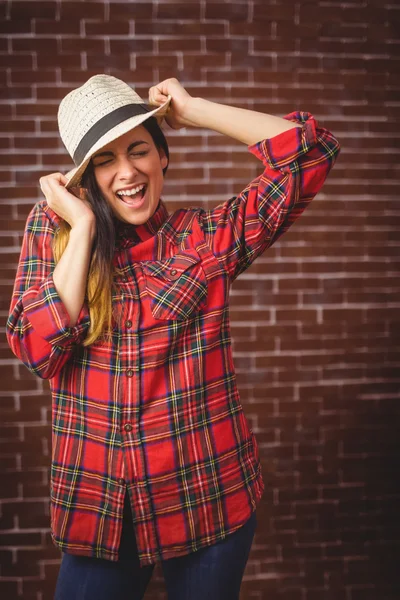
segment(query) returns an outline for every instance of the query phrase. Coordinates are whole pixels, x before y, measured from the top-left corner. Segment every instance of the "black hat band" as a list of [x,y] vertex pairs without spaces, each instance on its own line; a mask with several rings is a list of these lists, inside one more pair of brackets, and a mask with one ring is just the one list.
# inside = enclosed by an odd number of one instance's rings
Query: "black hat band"
[[134,116],[147,113],[155,108],[150,108],[145,104],[133,103],[118,108],[103,117],[92,126],[82,138],[75,151],[73,157],[76,167],[81,163],[89,151],[97,142],[100,138],[113,128],[124,121]]

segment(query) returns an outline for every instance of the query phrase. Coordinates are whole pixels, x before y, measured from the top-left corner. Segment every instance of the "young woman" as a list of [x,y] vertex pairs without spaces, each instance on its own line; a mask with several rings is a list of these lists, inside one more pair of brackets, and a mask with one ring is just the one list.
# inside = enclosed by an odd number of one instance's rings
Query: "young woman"
[[[142,599],[156,562],[161,560],[169,600],[237,600],[256,525],[255,511],[264,488],[256,440],[243,412],[237,388],[231,350],[228,305],[232,282],[288,229],[319,191],[338,154],[340,144],[306,112],[296,112],[281,118],[191,97],[176,79],[168,79],[151,88],[147,107],[128,85],[108,75],[97,75],[65,97],[59,109],[60,134],[77,167],[67,177],[57,172],[39,180],[45,199],[36,204],[28,217],[7,327],[8,340],[13,351],[33,373],[50,381],[53,403],[51,493],[51,526],[53,541],[64,552],[56,592],[57,600]],[[170,128],[193,127],[209,128],[242,142],[263,163],[262,173],[239,194],[208,211],[200,208],[180,209],[170,215],[161,196],[169,159],[168,145],[159,126],[163,116]]]

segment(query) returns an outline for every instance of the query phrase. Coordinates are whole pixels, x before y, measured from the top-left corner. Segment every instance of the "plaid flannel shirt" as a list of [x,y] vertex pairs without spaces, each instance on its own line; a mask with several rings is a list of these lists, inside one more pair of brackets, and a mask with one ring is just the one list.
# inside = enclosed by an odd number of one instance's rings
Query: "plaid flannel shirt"
[[170,216],[162,199],[150,221],[141,226],[121,226],[116,242],[113,305],[120,317],[114,323],[111,342],[81,346],[91,324],[86,300],[75,326],[69,328],[69,316],[54,285],[52,241],[60,220],[43,199],[36,204],[28,216],[7,326],[8,341],[14,353],[34,374],[49,380],[52,393],[52,457],[50,498],[52,540],[63,552],[117,561],[122,524],[125,492],[129,497],[141,566],[186,554],[220,541],[246,523],[263,494],[264,485],[256,440],[244,414],[237,387],[231,347],[228,300],[231,283],[289,228],[319,191],[339,153],[339,142],[307,112],[294,112],[284,118],[303,125],[248,147],[265,168],[240,194],[210,210],[199,208],[179,209]]

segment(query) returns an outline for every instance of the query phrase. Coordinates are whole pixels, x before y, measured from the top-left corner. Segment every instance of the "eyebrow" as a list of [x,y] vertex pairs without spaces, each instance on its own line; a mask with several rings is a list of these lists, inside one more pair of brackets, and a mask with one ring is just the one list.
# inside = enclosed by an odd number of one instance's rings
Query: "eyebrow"
[[[134,148],[142,144],[147,144],[149,143],[143,140],[139,140],[134,142],[128,146],[127,151],[128,153]],[[91,158],[94,159],[104,156],[108,156],[113,155],[113,151],[105,151],[103,152],[97,153]]]

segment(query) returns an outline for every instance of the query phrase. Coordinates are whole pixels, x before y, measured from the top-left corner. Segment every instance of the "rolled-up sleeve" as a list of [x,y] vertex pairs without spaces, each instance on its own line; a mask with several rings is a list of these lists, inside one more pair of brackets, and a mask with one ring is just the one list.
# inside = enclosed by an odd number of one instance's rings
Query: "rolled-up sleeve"
[[88,332],[90,322],[88,306],[85,300],[76,323],[73,327],[69,326],[70,318],[54,284],[53,273],[55,267],[52,246],[56,228],[43,208],[43,201],[35,205],[28,217],[25,230],[6,329],[8,342],[13,352],[33,373],[43,378],[51,378],[58,372],[71,356],[74,346],[83,342]]
[[331,132],[319,126],[313,116],[306,112],[292,112],[284,118],[302,126],[292,128],[272,138],[262,140],[247,148],[264,164],[264,172],[247,185],[245,189],[238,195],[208,211],[201,211],[201,223],[204,234],[216,257],[223,263],[232,281],[250,266],[254,260],[277,241],[301,215],[321,188],[340,151],[339,142]]

